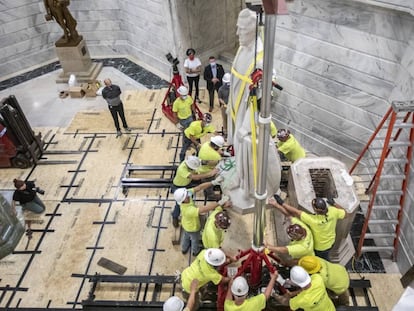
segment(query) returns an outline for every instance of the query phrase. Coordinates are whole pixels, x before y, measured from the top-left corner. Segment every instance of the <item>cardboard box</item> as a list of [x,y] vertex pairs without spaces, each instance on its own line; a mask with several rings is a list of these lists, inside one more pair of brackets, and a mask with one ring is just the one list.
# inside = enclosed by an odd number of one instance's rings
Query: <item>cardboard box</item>
[[90,82],[81,84],[81,88],[84,90],[86,98],[87,97],[96,97],[96,93],[101,86],[101,85],[100,81],[96,80]]
[[85,94],[84,90],[80,87],[70,87],[69,90],[69,94],[71,98],[82,98]]

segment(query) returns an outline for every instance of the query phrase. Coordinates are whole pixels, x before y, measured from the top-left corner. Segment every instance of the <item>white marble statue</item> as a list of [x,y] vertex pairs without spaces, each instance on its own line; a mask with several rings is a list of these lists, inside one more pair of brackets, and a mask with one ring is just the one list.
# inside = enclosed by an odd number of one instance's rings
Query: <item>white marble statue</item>
[[[231,71],[232,75],[229,102],[227,110],[228,120],[228,142],[234,145],[236,163],[238,179],[238,192],[246,198],[254,196],[255,188],[253,166],[252,134],[251,119],[251,113],[252,107],[249,101],[249,87],[251,83],[250,76],[254,69],[263,67],[263,43],[259,35],[256,41],[256,13],[248,9],[245,9],[240,12],[237,23],[237,34],[239,37],[240,46],[233,62]],[[274,194],[279,188],[281,171],[280,160],[279,156],[272,140],[270,138],[269,143],[269,157],[267,165],[267,191],[269,196]],[[256,113],[254,117],[257,123],[258,114]],[[254,60],[256,53],[256,64]],[[232,188],[236,188],[234,184]]]

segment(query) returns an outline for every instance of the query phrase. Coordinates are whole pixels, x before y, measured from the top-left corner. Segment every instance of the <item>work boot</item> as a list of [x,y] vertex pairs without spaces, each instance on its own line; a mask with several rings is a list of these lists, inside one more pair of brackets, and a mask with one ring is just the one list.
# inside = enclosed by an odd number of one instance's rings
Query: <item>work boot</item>
[[116,136],[116,137],[120,137],[122,134],[123,133],[119,130],[118,129]]
[[131,132],[131,128],[127,127],[123,129],[126,130],[124,131],[130,133]]
[[179,228],[179,219],[177,218],[173,218],[172,221],[174,228]]

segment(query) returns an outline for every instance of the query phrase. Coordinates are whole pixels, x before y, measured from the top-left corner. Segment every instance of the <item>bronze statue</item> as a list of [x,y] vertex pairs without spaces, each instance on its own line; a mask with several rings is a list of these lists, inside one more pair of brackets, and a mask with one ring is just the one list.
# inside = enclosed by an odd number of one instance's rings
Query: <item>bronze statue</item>
[[78,44],[82,38],[76,30],[77,23],[71,14],[68,8],[71,0],[44,0],[44,3],[46,10],[45,20],[49,21],[53,19],[61,26],[64,32],[64,36],[56,42],[56,46],[73,46]]

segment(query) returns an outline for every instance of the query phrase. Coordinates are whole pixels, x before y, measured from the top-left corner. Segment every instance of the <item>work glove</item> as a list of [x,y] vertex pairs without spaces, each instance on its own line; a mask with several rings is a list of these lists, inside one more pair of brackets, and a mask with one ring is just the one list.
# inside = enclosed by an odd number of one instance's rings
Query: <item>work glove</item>
[[226,157],[231,157],[231,153],[227,152],[228,151],[223,151],[223,156]]
[[219,176],[215,178],[215,179],[211,181],[211,183],[213,186],[222,185],[220,184],[224,181],[224,177],[220,175]]
[[222,196],[222,197],[218,202],[219,205],[221,206],[225,204],[226,202],[230,200],[229,196],[225,195]]
[[46,194],[44,193],[46,192],[38,187],[35,188],[37,189],[35,189],[37,193],[41,194],[42,195]]
[[283,205],[284,203],[284,201],[279,195],[275,194],[274,197],[276,201],[279,205]]
[[333,206],[335,204],[335,200],[331,197],[328,197],[326,201],[328,204]]

